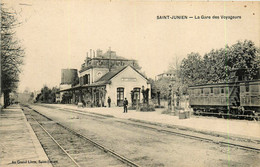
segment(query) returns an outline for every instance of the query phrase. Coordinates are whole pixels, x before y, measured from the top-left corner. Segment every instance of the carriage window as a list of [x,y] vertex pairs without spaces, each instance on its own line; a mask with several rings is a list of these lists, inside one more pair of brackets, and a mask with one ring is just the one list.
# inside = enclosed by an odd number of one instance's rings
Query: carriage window
[[214,94],[219,94],[220,93],[219,88],[214,88],[213,91],[214,89]]
[[205,88],[204,90],[204,94],[207,95],[208,95],[210,91],[209,88]]
[[195,95],[198,96],[200,94],[200,90],[198,89],[193,90],[195,91]]
[[201,90],[201,94],[203,94],[203,87]]
[[224,88],[221,88],[221,92],[223,95],[224,91]]
[[259,92],[259,86],[257,85],[252,85],[250,86],[251,92]]
[[210,91],[210,93],[213,93],[213,88],[211,86]]

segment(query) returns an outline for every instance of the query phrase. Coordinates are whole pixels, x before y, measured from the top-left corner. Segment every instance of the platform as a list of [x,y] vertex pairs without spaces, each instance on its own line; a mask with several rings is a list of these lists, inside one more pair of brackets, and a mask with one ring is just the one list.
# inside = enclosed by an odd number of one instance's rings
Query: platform
[[[48,162],[48,158],[45,153],[43,149],[31,127],[27,121],[21,109],[18,105],[14,105],[0,111],[0,167],[10,167],[14,166],[25,167],[51,167],[52,165]],[[39,163],[42,162],[44,161],[44,163]]]

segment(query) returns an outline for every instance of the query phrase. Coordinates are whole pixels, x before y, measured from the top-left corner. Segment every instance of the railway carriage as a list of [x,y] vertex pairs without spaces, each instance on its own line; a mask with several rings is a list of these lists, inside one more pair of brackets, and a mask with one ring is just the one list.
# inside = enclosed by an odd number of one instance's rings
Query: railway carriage
[[235,75],[230,81],[225,83],[209,84],[198,85],[189,87],[190,103],[191,108],[193,108],[194,114],[207,115],[217,115],[223,117],[223,116],[240,117],[247,117],[259,119],[260,113],[260,78],[250,81],[246,80],[246,75],[240,71],[236,71]]
[[240,106],[244,108],[245,111],[250,111],[258,113],[260,116],[260,80],[254,80],[256,81],[246,82],[240,83]]

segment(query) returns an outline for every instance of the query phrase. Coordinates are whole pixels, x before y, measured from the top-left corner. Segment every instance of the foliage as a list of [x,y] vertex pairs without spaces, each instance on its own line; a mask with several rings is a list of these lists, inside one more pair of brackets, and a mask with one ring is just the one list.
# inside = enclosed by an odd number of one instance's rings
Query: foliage
[[202,83],[204,79],[204,71],[205,65],[202,58],[199,54],[200,53],[190,53],[186,59],[183,59],[180,67],[181,69],[181,74],[183,77],[184,83],[190,84],[194,84]]
[[140,103],[140,105],[137,105],[139,106],[135,109],[138,111],[146,112],[147,111],[155,111],[155,109],[153,105],[149,105]]
[[130,106],[129,105],[128,110],[136,110],[136,106]]
[[215,83],[228,81],[230,76],[231,71],[235,69],[245,69],[249,74],[249,79],[257,78],[259,68],[260,68],[259,48],[256,47],[252,41],[245,40],[244,42],[239,41],[235,44],[231,46],[227,46],[224,48],[219,49],[210,51],[210,52],[205,54],[203,58],[197,53],[193,53],[189,54],[187,58],[183,59],[181,65],[180,69],[183,80],[186,85],[202,84],[209,83]]
[[163,110],[161,114],[170,114],[168,115],[175,114],[171,111],[173,110],[168,109],[164,109],[166,110]]
[[152,83],[152,88],[156,94],[157,91],[160,91],[160,97],[166,100],[168,96],[169,92],[169,85],[171,82],[172,81],[168,78],[162,78],[158,80],[157,80]]
[[252,79],[256,77],[258,70],[260,67],[260,59],[259,50],[252,41],[245,40],[244,42],[239,42],[235,44],[230,47],[228,47],[226,61],[226,66],[230,67],[228,68],[230,69],[234,68],[237,69],[241,68],[245,68],[250,75],[249,74],[250,79]]
[[15,37],[15,28],[19,26],[21,24],[17,22],[16,15],[16,14],[3,7],[3,3],[1,9],[1,80],[2,78],[1,90],[3,91],[5,99],[4,101],[5,103],[5,108],[9,98],[9,93],[13,91],[17,88],[17,84],[19,80],[19,74],[21,71],[21,66],[23,63],[24,51],[22,47],[21,48],[20,43]]
[[50,103],[55,103],[56,101],[56,92],[59,90],[55,87],[54,87],[51,89],[46,86],[45,86],[41,89],[41,93],[37,95],[36,100],[37,102]]
[[153,106],[149,105],[150,106],[144,106],[140,107],[140,111],[146,112],[147,111],[155,111],[155,108]]
[[22,92],[24,93],[20,93],[16,94],[18,95],[18,101],[23,104],[32,103],[33,101],[33,97],[34,97],[33,93],[29,92]]
[[[72,99],[72,94],[67,92],[65,92],[64,94],[63,92],[61,103],[65,104],[66,103],[70,103],[70,99]],[[89,103],[91,108],[92,107],[95,105],[90,101],[87,101],[86,104],[88,105]]]
[[205,65],[204,68],[204,79],[202,83],[215,83],[222,82],[226,77],[226,72],[227,68],[225,64],[226,62],[226,50],[224,49],[220,49],[215,51],[213,50],[210,52],[204,55],[204,57],[203,64]]
[[162,106],[156,105],[155,108],[164,108],[166,107]]

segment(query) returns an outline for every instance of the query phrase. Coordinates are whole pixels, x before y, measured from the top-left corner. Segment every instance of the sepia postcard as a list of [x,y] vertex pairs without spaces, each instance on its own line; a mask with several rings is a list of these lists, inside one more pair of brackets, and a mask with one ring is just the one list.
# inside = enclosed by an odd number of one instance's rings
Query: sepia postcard
[[145,166],[164,167],[195,166],[200,167],[215,166],[260,166],[260,45],[260,1],[186,1],[132,0],[128,1],[112,0],[1,0],[1,29],[0,140],[0,166],[18,166],[22,167],[41,166]]

